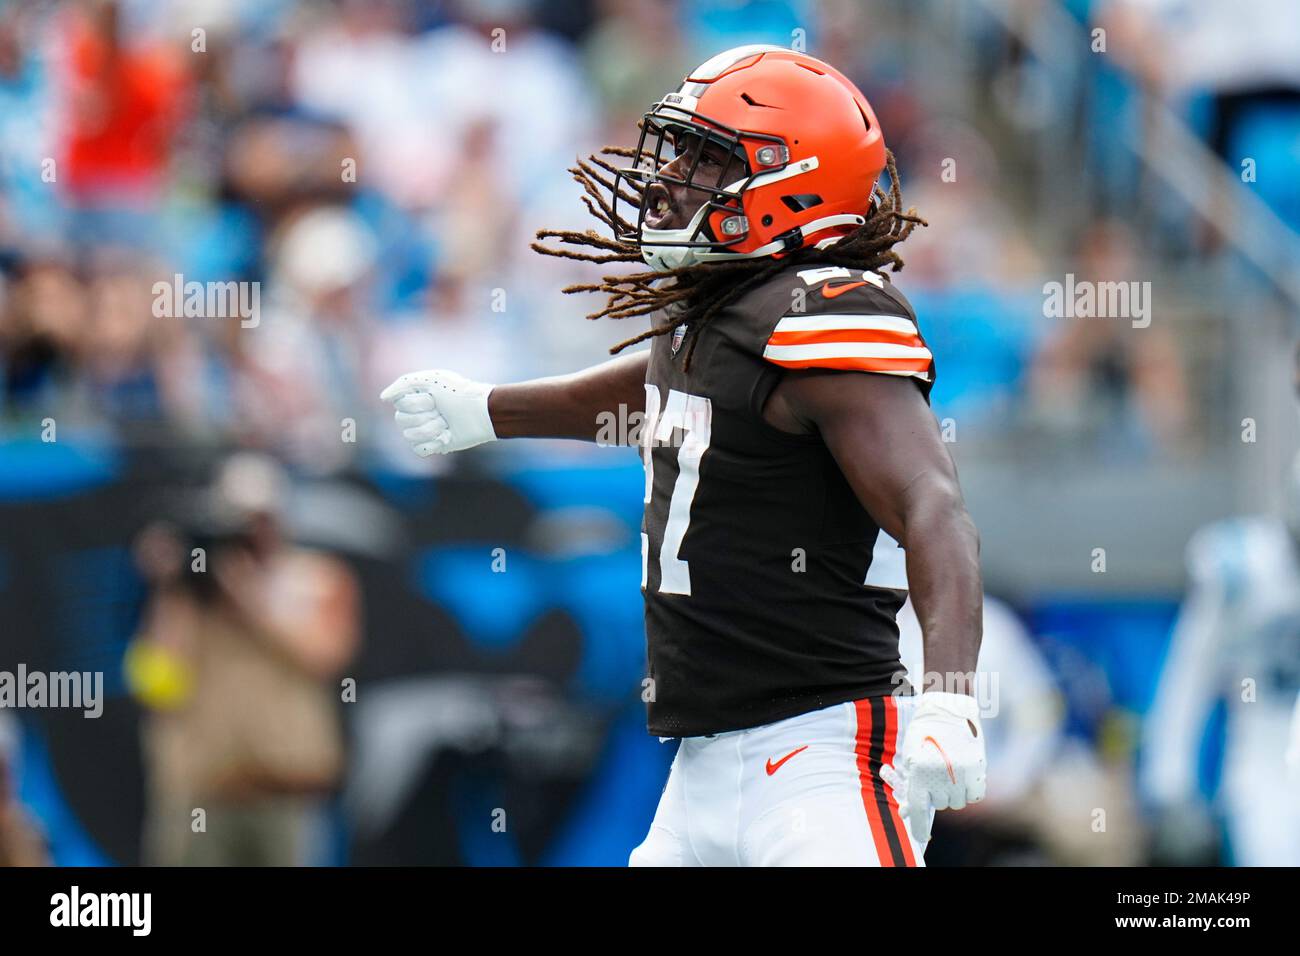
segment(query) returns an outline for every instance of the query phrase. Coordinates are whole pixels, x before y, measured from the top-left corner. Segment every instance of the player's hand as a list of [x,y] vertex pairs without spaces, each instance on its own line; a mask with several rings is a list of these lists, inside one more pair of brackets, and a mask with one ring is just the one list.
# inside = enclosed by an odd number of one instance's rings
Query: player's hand
[[931,809],[959,809],[984,799],[986,783],[986,760],[984,736],[979,717],[977,700],[967,695],[943,692],[930,692],[921,695],[893,765],[882,768],[882,775],[895,792],[901,815],[907,820],[914,839],[924,843],[930,839]]
[[488,396],[494,386],[470,380],[446,369],[406,373],[381,392],[380,399],[394,404],[396,421],[405,439],[421,457],[462,450],[497,439],[488,409]]

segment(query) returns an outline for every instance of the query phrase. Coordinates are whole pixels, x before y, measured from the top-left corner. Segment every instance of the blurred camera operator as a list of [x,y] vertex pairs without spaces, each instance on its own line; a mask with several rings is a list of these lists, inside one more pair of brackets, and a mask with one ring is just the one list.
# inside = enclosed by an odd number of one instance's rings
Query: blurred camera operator
[[161,865],[294,865],[306,862],[310,826],[322,798],[338,786],[344,767],[343,743],[332,683],[355,654],[359,636],[358,589],[349,568],[335,558],[294,546],[283,537],[280,516],[288,482],[278,465],[259,455],[237,453],[224,464],[209,494],[199,527],[186,540],[177,530],[155,524],[137,541],[137,559],[153,586],[142,629],[127,656],[127,670],[134,692],[151,711],[144,732],[151,793],[144,859]]

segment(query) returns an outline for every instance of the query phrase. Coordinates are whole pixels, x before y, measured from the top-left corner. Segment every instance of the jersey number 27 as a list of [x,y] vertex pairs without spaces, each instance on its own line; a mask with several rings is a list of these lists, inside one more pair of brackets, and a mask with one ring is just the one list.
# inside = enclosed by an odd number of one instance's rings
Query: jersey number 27
[[[700,462],[710,443],[712,407],[708,397],[692,395],[673,389],[669,391],[666,403],[662,405],[658,386],[646,383],[645,417],[641,432],[641,446],[646,478],[644,501],[649,506],[653,492],[653,450],[655,446],[677,445],[678,472],[671,496],[659,554],[660,574],[659,592],[686,595],[691,595],[689,564],[678,555],[689,525],[691,509],[698,485]],[[649,541],[646,533],[641,534],[642,566],[641,586],[646,588],[648,577]],[[679,445],[675,438],[679,430],[682,436]]]

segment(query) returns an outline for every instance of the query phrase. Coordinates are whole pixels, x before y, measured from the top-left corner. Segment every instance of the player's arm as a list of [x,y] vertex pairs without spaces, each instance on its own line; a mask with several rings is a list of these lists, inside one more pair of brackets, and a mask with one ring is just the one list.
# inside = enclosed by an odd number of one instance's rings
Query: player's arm
[[942,674],[943,684],[925,687],[887,778],[900,799],[900,811],[910,819],[912,832],[921,842],[929,839],[931,809],[958,809],[983,798],[985,790],[985,746],[972,684],[982,632],[982,592],[978,535],[964,504],[953,462],[940,438],[936,422],[914,381],[894,375],[813,369],[787,372],[768,402],[767,417],[774,425],[794,431],[818,431],[863,505],[881,527],[905,547],[910,593],[922,628],[926,674]]
[[905,548],[910,593],[923,631],[925,671],[952,677],[945,690],[972,694],[967,677],[975,671],[982,627],[982,593],[978,535],[965,507],[953,462],[940,437],[934,417],[914,381],[903,377],[828,370],[788,372],[769,400],[769,412],[776,425],[819,431],[857,496],[874,520]]
[[500,438],[531,437],[560,438],[595,441],[602,432],[603,412],[618,416],[645,411],[645,381],[649,351],[619,357],[576,373],[513,384],[495,386],[472,381],[444,369],[405,374],[385,389],[380,399],[394,403],[396,421],[418,455],[444,454]]
[[568,438],[594,442],[600,427],[601,413],[644,412],[646,371],[650,352],[646,350],[617,358],[575,373],[496,387],[489,397],[489,411],[498,438],[529,437]]
[[1143,746],[1138,781],[1142,794],[1156,807],[1179,806],[1193,801],[1197,795],[1197,770],[1199,743],[1216,699],[1215,677],[1216,643],[1224,632],[1226,607],[1224,583],[1218,576],[1199,575],[1194,557],[1191,564],[1192,585],[1175,623],[1152,705],[1143,723]]

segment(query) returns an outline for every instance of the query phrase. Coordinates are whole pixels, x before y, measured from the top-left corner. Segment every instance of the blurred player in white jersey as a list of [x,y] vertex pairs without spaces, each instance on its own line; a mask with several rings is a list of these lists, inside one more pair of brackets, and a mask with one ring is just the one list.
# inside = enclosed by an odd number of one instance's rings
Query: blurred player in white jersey
[[1198,530],[1188,545],[1189,590],[1174,631],[1156,699],[1144,727],[1142,784],[1145,797],[1163,814],[1194,818],[1203,801],[1197,788],[1198,755],[1208,716],[1217,700],[1226,701],[1227,712],[1221,797],[1234,862],[1240,865],[1300,865],[1300,774],[1288,771],[1288,751],[1297,748],[1292,718],[1300,688],[1300,457],[1296,458],[1288,479],[1286,514],[1222,520]]

